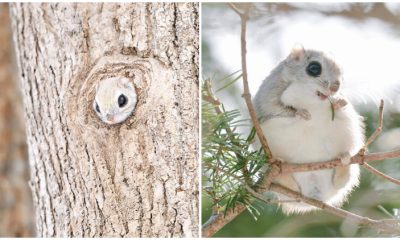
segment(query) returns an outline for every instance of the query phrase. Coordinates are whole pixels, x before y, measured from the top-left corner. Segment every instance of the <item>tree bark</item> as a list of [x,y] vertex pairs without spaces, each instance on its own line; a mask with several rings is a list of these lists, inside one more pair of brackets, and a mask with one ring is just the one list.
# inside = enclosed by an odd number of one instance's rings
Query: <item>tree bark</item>
[[[49,237],[104,237],[198,237],[198,231],[198,68],[198,3],[166,4],[162,3],[110,4],[24,4],[16,3],[11,5],[14,36],[23,94],[31,170],[31,183],[36,214],[38,235]],[[125,76],[133,81],[138,94],[138,102],[134,114],[120,125],[107,125],[98,118],[92,108],[96,83],[106,76]]]
[[0,237],[31,237],[34,232],[33,212],[31,192],[28,185],[29,173],[29,168],[22,107],[22,97],[20,92],[15,83],[15,69],[12,54],[12,42],[9,15],[8,8],[8,4],[1,3],[0,6]]

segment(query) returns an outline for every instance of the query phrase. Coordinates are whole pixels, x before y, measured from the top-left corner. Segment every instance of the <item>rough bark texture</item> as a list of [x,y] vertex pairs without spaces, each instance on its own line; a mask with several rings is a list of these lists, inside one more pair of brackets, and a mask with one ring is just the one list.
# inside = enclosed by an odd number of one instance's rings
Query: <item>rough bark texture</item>
[[[36,210],[38,236],[82,236],[86,237],[103,236],[158,237],[198,236],[198,28],[198,3],[168,4],[139,3],[135,4],[83,4],[12,4],[13,28],[23,91],[31,169],[31,182]],[[134,114],[122,124],[108,125],[100,121],[91,107],[95,92],[95,84],[105,76],[127,76],[133,81],[138,93],[138,103]]]
[[22,99],[20,91],[15,83],[16,69],[13,65],[12,56],[12,42],[10,24],[8,9],[8,5],[4,3],[0,5],[0,237],[29,237],[34,235],[34,222],[31,192],[28,185],[29,173],[29,168],[24,125]]

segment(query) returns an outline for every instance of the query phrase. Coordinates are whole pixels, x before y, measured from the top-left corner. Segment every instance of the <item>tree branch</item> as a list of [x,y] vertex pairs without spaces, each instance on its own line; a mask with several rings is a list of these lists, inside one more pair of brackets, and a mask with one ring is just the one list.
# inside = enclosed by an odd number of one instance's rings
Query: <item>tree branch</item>
[[[325,169],[329,169],[334,168],[340,166],[344,166],[339,158],[337,158],[329,161],[313,163],[300,164],[282,163],[280,169],[279,174],[287,174],[297,172],[311,171]],[[389,152],[384,152],[372,153],[365,155],[360,153],[352,157],[349,164],[362,164],[369,161],[380,161],[385,160],[391,158],[396,158],[400,157],[400,149]]]
[[227,211],[226,214],[222,213],[212,215],[203,225],[202,228],[202,237],[211,237],[223,227],[230,222],[245,210],[247,208],[243,205],[236,205],[235,208],[232,208]]
[[320,201],[310,198],[304,196],[299,193],[282,186],[278,184],[273,183],[271,186],[271,191],[277,192],[285,195],[292,198],[301,200],[303,202],[321,209],[325,210],[330,213],[345,219],[350,219],[357,223],[363,224],[379,230],[383,230],[389,233],[400,233],[400,220],[394,221],[388,219],[380,220],[376,220],[365,217],[346,211],[345,210],[328,205]]
[[243,82],[244,92],[242,95],[245,101],[252,121],[258,137],[260,141],[262,147],[265,153],[270,160],[272,158],[272,154],[265,137],[260,126],[258,119],[256,115],[254,107],[252,103],[251,96],[248,83],[247,64],[246,55],[247,50],[246,47],[246,30],[247,22],[249,15],[250,5],[246,5],[243,13],[242,14],[235,5],[231,3],[228,3],[231,9],[232,9],[240,16],[241,20],[241,59],[243,78]]
[[383,124],[383,114],[384,102],[385,101],[381,100],[379,109],[378,126],[378,127],[374,132],[369,138],[366,143],[364,148],[366,148],[374,141],[377,136],[381,133]]
[[365,162],[362,166],[367,170],[373,174],[374,174],[381,177],[398,185],[400,185],[400,180],[398,180],[387,175],[374,168],[373,167],[366,163]]

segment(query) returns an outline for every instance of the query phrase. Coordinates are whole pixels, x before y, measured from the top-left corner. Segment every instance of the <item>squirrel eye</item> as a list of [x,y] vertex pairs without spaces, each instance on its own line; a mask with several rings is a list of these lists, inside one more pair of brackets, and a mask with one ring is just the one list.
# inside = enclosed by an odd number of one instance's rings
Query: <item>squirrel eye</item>
[[118,103],[119,107],[123,107],[124,106],[127,104],[127,99],[122,93],[118,98]]
[[98,104],[96,102],[96,104],[95,108],[98,113],[100,113],[100,109]]
[[306,71],[309,76],[316,77],[320,76],[322,71],[322,68],[320,63],[316,61],[313,61],[307,66]]

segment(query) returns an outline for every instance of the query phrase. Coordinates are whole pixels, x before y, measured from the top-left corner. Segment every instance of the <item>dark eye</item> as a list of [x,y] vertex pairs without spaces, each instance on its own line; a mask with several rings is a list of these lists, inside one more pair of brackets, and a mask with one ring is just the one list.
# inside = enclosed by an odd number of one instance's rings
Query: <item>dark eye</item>
[[98,113],[100,113],[100,109],[98,104],[96,102],[96,104],[95,108]]
[[319,62],[313,61],[310,63],[309,64],[306,69],[307,74],[313,77],[317,77],[321,75],[322,69],[321,64]]
[[126,105],[127,101],[127,99],[122,93],[118,98],[118,104],[120,108]]

